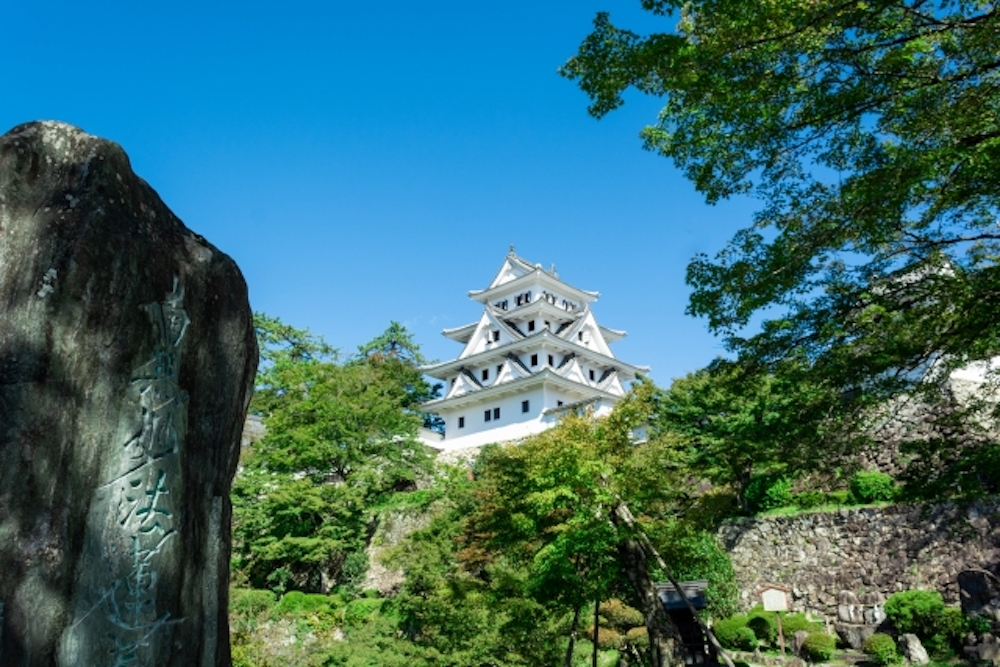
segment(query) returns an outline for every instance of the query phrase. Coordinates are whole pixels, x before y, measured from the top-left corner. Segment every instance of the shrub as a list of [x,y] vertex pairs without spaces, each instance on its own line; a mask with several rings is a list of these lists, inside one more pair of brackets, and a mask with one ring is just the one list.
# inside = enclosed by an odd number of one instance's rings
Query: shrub
[[730,556],[717,539],[715,534],[682,521],[673,521],[657,529],[652,537],[677,580],[707,580],[709,585],[705,595],[709,613],[715,618],[726,618],[738,612],[739,593]]
[[752,615],[749,619],[747,625],[754,633],[758,640],[769,646],[775,645],[778,633],[777,622],[774,614],[760,614]]
[[[598,648],[602,650],[616,650],[622,647],[625,639],[625,636],[611,628],[597,626],[596,630],[597,632],[596,641]],[[593,625],[588,632],[588,638],[594,642],[594,629]]]
[[936,591],[911,590],[894,594],[887,601],[885,607],[886,614],[900,633],[912,633],[918,635],[929,654],[935,657],[942,658],[949,657],[954,650],[960,648],[963,637],[968,629],[968,623],[958,608],[946,608],[941,594]]
[[827,494],[822,491],[817,491],[807,491],[794,495],[793,500],[795,505],[802,509],[809,509],[821,506],[828,502]]
[[271,610],[275,603],[275,596],[271,590],[232,588],[230,592],[229,610],[234,614],[244,616],[255,616]]
[[332,613],[335,604],[337,599],[321,594],[310,594],[299,591],[290,591],[282,596],[274,610],[274,618],[289,615],[324,614]]
[[896,644],[892,637],[883,633],[875,633],[864,642],[863,649],[864,653],[867,654],[876,665],[885,666],[897,663],[902,659],[898,652]]
[[758,646],[758,639],[752,629],[748,627],[738,628],[734,640],[734,648],[739,650],[750,651],[755,650]]
[[946,607],[933,621],[933,633],[922,642],[930,655],[940,658],[948,658],[956,651],[961,650],[964,637],[970,627],[960,608],[954,607]]
[[745,490],[745,499],[753,511],[765,511],[787,506],[792,504],[791,486],[789,480],[781,475],[766,474],[756,476],[750,479]]
[[716,622],[713,628],[714,633],[721,644],[725,647],[736,650],[754,650],[757,646],[757,637],[753,630],[747,626],[748,618],[743,615],[737,615]]
[[943,614],[945,608],[942,596],[938,591],[910,590],[896,593],[889,597],[884,608],[887,617],[894,625],[900,634],[913,633],[922,639],[931,637],[935,632],[935,622],[938,616]]
[[857,502],[864,503],[891,501],[896,497],[896,484],[890,475],[876,471],[860,471],[853,476],[849,484],[850,494]]
[[615,628],[626,629],[638,626],[644,626],[645,621],[642,612],[625,604],[621,600],[615,599],[611,599],[601,604],[600,611],[600,615],[606,620],[606,624]]
[[976,635],[981,635],[989,632],[992,628],[992,623],[988,617],[981,615],[974,615],[968,618],[967,623],[968,629]]
[[803,644],[802,649],[803,656],[810,662],[825,662],[829,661],[833,654],[836,646],[836,641],[834,637],[824,632],[811,632],[806,638]]
[[344,611],[344,624],[349,627],[357,627],[369,621],[380,612],[386,599],[378,598],[360,598],[349,602]]
[[792,637],[797,631],[804,630],[808,632],[817,632],[823,629],[823,624],[818,622],[810,621],[805,614],[799,613],[794,613],[782,617],[782,627],[783,633],[786,638]]
[[647,628],[644,626],[631,628],[626,634],[625,639],[627,644],[638,647],[644,647],[649,645],[649,640]]

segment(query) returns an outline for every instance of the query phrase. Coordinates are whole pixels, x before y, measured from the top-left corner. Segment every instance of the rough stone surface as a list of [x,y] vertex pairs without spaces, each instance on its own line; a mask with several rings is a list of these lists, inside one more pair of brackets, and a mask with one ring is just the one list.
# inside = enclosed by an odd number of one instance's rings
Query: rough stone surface
[[1000,643],[994,635],[988,633],[983,636],[978,644],[965,648],[965,654],[971,659],[989,664],[996,665],[1000,664]]
[[903,634],[899,638],[897,643],[901,654],[910,664],[919,665],[927,665],[930,661],[929,656],[919,639],[915,634]]
[[794,633],[792,640],[792,651],[797,655],[801,655],[804,644],[809,634],[809,632],[805,630],[799,630]]
[[967,615],[982,615],[992,619],[996,617],[1000,607],[1000,579],[988,571],[975,569],[960,572],[957,578],[957,582],[959,589],[959,598],[963,613]]
[[232,260],[182,225],[150,187],[133,173],[123,149],[63,123],[22,124],[0,138],[0,597],[0,667],[165,665],[206,667],[230,665],[227,602],[231,479],[237,462],[240,435],[257,357],[245,282]]
[[877,632],[877,626],[842,622],[838,622],[834,624],[834,629],[842,643],[856,650],[862,650],[865,641]]
[[754,593],[769,582],[790,586],[792,611],[809,611],[833,618],[848,616],[858,622],[874,621],[885,614],[880,604],[862,603],[862,617],[856,619],[856,609],[843,609],[838,596],[843,590],[887,598],[897,591],[922,588],[940,590],[949,604],[959,603],[958,572],[969,569],[994,569],[1000,564],[1000,499],[993,498],[968,505],[943,504],[906,504],[880,508],[851,508],[786,517],[744,518],[724,524],[718,535],[731,555],[744,609],[760,602]]
[[389,550],[401,543],[404,538],[414,531],[425,528],[429,523],[432,516],[429,512],[418,513],[411,511],[391,511],[380,516],[376,530],[366,549],[369,565],[362,587],[363,590],[376,590],[384,596],[397,594],[405,580],[404,571],[388,568],[382,561],[382,557]]

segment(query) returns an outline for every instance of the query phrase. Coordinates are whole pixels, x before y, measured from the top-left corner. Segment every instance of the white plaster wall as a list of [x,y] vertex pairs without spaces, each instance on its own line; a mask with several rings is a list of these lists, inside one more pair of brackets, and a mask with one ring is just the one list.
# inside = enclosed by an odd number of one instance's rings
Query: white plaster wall
[[492,443],[499,443],[519,440],[546,430],[556,423],[552,421],[544,421],[540,418],[535,420],[509,424],[500,427],[469,434],[454,438],[449,438],[434,444],[435,447],[446,451],[476,447]]
[[[445,442],[525,422],[539,419],[541,411],[545,407],[543,389],[537,388],[530,391],[510,396],[506,396],[491,400],[486,400],[472,404],[465,408],[442,416],[446,423],[446,433]],[[499,420],[492,419],[487,423],[484,418],[485,409],[493,410],[499,406],[501,413]],[[528,413],[521,413],[521,404],[522,400],[529,400],[530,409]],[[465,417],[465,428],[458,428],[458,419],[461,415]]]

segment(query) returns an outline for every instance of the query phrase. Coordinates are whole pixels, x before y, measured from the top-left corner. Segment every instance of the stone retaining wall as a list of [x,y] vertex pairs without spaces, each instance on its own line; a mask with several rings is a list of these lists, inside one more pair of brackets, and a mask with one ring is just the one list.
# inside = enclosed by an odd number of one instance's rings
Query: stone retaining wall
[[723,526],[718,535],[732,557],[743,608],[748,608],[760,602],[759,589],[767,583],[791,587],[792,609],[836,616],[838,592],[849,591],[857,593],[878,592],[887,597],[897,591],[920,588],[940,590],[949,604],[958,604],[957,572],[971,567],[1000,572],[1000,497],[970,505],[938,504],[909,504],[880,508],[850,508],[785,517],[735,519]]

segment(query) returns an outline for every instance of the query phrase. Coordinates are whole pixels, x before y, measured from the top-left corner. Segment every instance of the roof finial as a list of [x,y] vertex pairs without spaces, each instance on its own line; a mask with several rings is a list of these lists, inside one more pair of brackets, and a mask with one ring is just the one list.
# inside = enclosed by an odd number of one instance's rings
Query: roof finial
[[515,246],[512,242],[509,247],[509,255],[515,255]]
[[558,277],[557,273],[556,272],[556,266],[553,262],[550,265],[550,274],[554,276],[554,277]]

